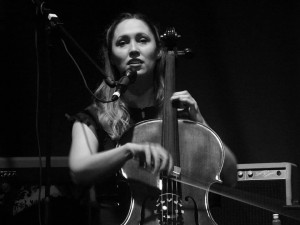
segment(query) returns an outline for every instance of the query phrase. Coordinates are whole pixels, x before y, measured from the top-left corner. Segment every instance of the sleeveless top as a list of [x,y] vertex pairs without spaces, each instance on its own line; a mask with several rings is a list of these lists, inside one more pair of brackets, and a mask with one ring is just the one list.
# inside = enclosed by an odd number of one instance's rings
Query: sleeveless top
[[[91,221],[89,224],[101,225],[99,224],[111,225],[120,224],[126,216],[130,201],[130,190],[124,177],[122,176],[120,170],[117,173],[110,176],[99,182],[95,181],[93,188],[90,191],[90,196],[92,196],[91,205],[93,209],[89,211],[93,214],[88,216]],[[96,106],[90,105],[82,111],[71,117],[72,122],[77,121],[84,123],[90,128],[97,138],[99,145],[98,152],[108,150],[116,147],[117,142],[111,139],[109,135],[104,130],[98,119],[97,110]],[[153,106],[154,107],[147,107],[142,109],[134,108],[130,108],[128,109],[130,116],[130,124],[134,124],[141,121],[145,120],[158,118],[158,108]]]

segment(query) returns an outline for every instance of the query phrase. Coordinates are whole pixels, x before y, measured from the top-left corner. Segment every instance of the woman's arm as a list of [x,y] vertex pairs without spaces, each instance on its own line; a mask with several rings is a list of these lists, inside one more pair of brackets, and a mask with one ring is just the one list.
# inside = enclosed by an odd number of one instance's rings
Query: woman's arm
[[96,180],[100,180],[114,173],[122,167],[126,161],[133,158],[137,160],[143,160],[143,165],[145,162],[146,169],[153,173],[157,173],[160,171],[165,170],[170,173],[173,167],[173,160],[170,154],[162,147],[158,144],[150,143],[134,144],[136,143],[128,143],[122,146],[101,152],[97,152],[98,150],[99,143],[96,137],[90,128],[82,122],[75,122],[72,131],[72,141],[69,158],[69,165],[74,181],[81,184],[91,184]]
[[74,122],[72,130],[72,140],[69,157],[69,164],[72,175],[76,183],[84,184],[88,184],[108,174],[112,174],[118,170],[128,159],[132,158],[132,153],[125,145],[111,150],[98,153],[98,149],[99,143],[95,135],[92,131],[86,124],[79,122]]

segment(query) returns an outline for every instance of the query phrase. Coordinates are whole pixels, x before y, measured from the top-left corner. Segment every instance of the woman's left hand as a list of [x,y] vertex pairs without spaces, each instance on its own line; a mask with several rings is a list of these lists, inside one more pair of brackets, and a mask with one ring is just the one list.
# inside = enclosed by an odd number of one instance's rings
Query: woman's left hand
[[[170,100],[172,101],[172,103],[176,102],[177,108],[180,108],[187,109],[189,113],[190,119],[197,122],[204,123],[204,120],[202,116],[198,107],[198,105],[194,98],[191,96],[189,92],[185,90],[186,91],[175,92],[172,96]],[[178,101],[178,105],[177,103]]]

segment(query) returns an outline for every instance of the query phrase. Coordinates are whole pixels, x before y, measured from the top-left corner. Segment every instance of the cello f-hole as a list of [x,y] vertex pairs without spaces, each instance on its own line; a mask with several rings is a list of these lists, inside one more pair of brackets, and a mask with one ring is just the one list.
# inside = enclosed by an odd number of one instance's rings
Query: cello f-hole
[[194,216],[196,223],[196,225],[199,225],[198,220],[199,222],[198,217],[198,209],[195,199],[190,196],[186,196],[185,198],[185,202],[186,201],[192,200],[194,207]]

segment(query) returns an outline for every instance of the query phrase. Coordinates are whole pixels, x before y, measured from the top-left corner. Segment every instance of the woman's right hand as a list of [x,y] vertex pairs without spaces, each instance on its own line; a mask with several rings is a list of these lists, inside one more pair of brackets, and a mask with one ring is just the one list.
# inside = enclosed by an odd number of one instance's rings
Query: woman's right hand
[[147,170],[153,172],[151,173],[156,174],[161,171],[165,171],[169,174],[172,172],[174,164],[173,163],[173,159],[170,153],[166,150],[159,144],[155,143],[127,143],[123,146],[130,150],[134,159],[139,160],[141,166]]

